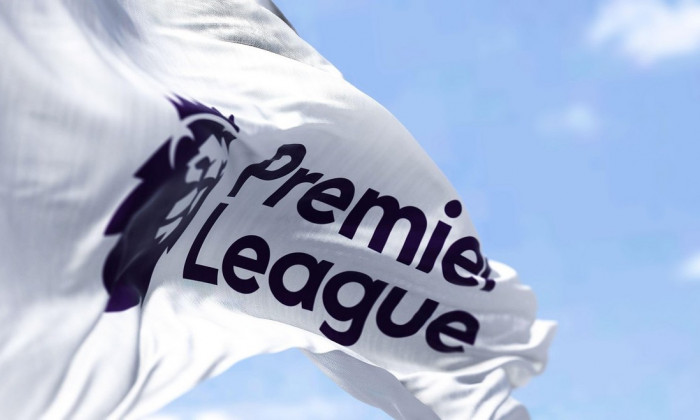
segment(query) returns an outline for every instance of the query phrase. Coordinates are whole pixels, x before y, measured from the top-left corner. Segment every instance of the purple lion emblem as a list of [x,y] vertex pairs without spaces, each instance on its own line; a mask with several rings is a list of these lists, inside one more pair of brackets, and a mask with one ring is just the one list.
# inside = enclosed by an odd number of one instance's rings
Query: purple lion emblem
[[177,97],[171,101],[178,111],[181,122],[181,131],[168,139],[140,168],[134,176],[142,181],[122,202],[108,224],[104,235],[122,235],[107,257],[103,269],[103,282],[110,297],[105,310],[109,312],[126,310],[141,303],[147,291],[154,268],[161,256],[172,248],[189,224],[207,196],[222,177],[228,160],[229,147],[239,131],[233,116],[224,117],[218,110]]

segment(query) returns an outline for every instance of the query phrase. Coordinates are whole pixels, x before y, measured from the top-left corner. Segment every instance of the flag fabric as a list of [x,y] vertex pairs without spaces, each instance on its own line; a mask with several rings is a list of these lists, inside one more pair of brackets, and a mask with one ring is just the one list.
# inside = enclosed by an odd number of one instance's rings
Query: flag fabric
[[510,267],[487,259],[460,196],[403,126],[384,108],[345,81],[339,71],[300,38],[270,1],[10,1],[0,4],[0,44],[4,53],[0,74],[0,370],[0,414],[4,418],[135,418],[153,412],[205,379],[250,356],[300,347],[333,381],[353,395],[399,419],[524,419],[528,413],[509,393],[543,370],[555,324],[537,319],[535,296]]

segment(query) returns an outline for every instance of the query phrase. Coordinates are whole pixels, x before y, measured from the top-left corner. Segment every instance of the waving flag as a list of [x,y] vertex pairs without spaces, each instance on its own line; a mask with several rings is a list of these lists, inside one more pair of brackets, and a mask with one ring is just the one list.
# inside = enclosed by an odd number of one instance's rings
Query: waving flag
[[510,390],[543,370],[554,325],[535,318],[536,298],[509,267],[487,259],[459,195],[409,134],[385,109],[347,83],[335,68],[297,36],[272,3],[244,1],[149,1],[7,2],[0,5],[0,38],[5,56],[0,72],[0,198],[3,207],[0,222],[0,372],[0,412],[4,418],[134,418],[152,412],[203,380],[252,355],[300,347],[328,375],[351,394],[399,419],[526,419],[526,410],[510,397]]

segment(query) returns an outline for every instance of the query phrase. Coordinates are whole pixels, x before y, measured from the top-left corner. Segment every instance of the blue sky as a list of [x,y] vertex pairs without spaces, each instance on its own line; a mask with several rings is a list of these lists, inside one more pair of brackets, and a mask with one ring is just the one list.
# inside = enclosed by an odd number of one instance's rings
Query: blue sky
[[[479,231],[486,254],[513,266],[538,295],[540,318],[558,320],[559,327],[546,372],[515,394],[527,405],[534,419],[690,419],[700,412],[700,266],[700,44],[700,1],[622,0],[584,1],[442,1],[372,1],[279,0],[277,4],[304,38],[342,71],[346,79],[384,105],[403,122],[448,176],[462,196]],[[163,409],[154,418],[217,420],[244,419],[381,419],[387,416],[348,397],[296,351],[254,358],[205,383]]]

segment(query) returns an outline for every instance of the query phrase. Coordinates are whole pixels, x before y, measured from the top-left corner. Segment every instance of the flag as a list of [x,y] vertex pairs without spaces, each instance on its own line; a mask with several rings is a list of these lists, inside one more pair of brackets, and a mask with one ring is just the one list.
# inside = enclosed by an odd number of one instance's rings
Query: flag
[[298,347],[347,392],[398,419],[527,419],[527,412],[509,393],[543,370],[555,324],[537,319],[535,296],[510,267],[485,258],[481,241],[458,194],[405,128],[385,109],[344,80],[340,72],[301,39],[270,1],[64,1],[6,2],[0,5],[0,37],[4,57],[0,72],[0,278],[3,286],[0,296],[0,412],[4,418],[137,418],[156,410],[205,379],[250,356]]

